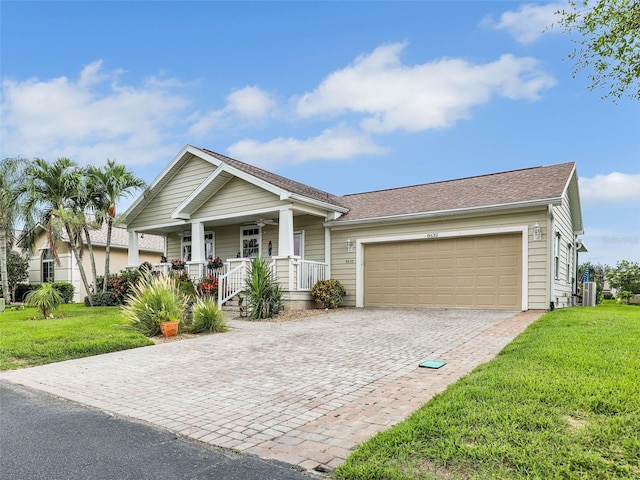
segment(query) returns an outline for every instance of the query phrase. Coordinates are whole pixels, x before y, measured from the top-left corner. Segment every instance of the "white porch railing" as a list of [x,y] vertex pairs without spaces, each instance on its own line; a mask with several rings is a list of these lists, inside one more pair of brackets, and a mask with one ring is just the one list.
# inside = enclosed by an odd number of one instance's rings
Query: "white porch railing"
[[237,259],[240,262],[237,265],[235,261],[231,263],[229,271],[223,274],[218,277],[218,308],[221,309],[224,303],[245,289],[245,285],[246,275],[249,259]]
[[327,280],[328,278],[329,267],[326,263],[302,260],[298,260],[297,265],[297,290],[310,290],[318,280]]
[[[225,266],[215,269],[208,268],[206,263],[189,263],[184,267],[187,274],[192,280],[197,281],[204,277],[210,277],[208,276],[218,277],[224,274],[226,270]],[[172,269],[171,263],[161,263],[153,265],[153,271],[161,274],[166,277]]]

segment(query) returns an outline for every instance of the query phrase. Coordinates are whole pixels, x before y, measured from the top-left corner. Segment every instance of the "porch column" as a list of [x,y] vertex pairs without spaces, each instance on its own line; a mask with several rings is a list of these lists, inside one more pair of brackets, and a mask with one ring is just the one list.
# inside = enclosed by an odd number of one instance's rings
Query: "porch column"
[[279,215],[279,234],[278,257],[289,257],[294,255],[293,228],[293,212],[291,208],[285,208],[280,210]]
[[128,267],[133,267],[137,268],[140,264],[139,259],[139,254],[138,233],[134,231],[129,231],[128,254]]
[[195,263],[200,261],[200,263],[205,261],[204,234],[204,226],[201,222],[191,223],[191,244],[192,248],[191,257],[192,255],[191,261]]

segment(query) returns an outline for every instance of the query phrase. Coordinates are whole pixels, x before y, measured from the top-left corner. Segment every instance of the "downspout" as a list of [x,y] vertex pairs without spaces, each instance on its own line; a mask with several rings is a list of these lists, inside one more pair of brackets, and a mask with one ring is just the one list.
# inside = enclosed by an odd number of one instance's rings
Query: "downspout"
[[549,309],[552,311],[556,307],[553,299],[555,276],[555,258],[554,245],[555,235],[554,226],[553,205],[548,203],[548,217],[547,221],[548,229],[548,241],[549,263]]

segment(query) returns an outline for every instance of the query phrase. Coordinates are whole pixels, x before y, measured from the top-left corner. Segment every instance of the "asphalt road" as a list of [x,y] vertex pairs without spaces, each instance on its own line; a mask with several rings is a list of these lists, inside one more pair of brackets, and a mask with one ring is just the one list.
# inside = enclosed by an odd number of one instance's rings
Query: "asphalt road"
[[235,480],[310,480],[308,476],[288,465],[206,446],[178,437],[170,432],[144,424],[112,416],[103,412],[7,382],[0,382],[0,480],[139,480],[210,480],[214,479]]

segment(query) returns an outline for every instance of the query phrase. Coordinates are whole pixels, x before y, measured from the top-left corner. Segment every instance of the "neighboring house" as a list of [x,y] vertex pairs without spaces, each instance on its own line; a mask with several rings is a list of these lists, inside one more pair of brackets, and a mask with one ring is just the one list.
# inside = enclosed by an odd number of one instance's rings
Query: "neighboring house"
[[[57,248],[60,265],[56,265],[51,252],[44,227],[38,225],[36,229],[36,240],[29,266],[29,283],[36,284],[48,281],[59,281],[72,283],[75,289],[74,302],[83,302],[87,293],[81,278],[80,272],[72,252],[68,237],[64,232]],[[117,273],[129,266],[127,262],[128,258],[129,236],[127,231],[121,228],[113,228],[112,234],[110,256],[110,273]],[[137,246],[140,262],[158,263],[164,251],[164,241],[162,237],[141,234]],[[104,274],[104,267],[106,252],[106,236],[107,228],[106,224],[99,230],[92,230],[90,234],[93,247],[96,268],[98,276]],[[85,245],[82,263],[89,283],[93,283],[89,252]]]
[[609,282],[605,280],[603,283],[602,289],[602,293],[606,295],[610,295],[611,297],[615,297],[617,293],[617,289],[610,286]]
[[165,236],[168,259],[181,258],[187,263],[189,273],[195,280],[206,273],[206,259],[220,256],[225,262],[224,273],[219,276],[220,304],[243,288],[243,275],[250,257],[268,258],[282,286],[289,309],[310,305],[310,289],[317,279],[332,277],[342,282],[348,291],[343,304],[358,307],[449,307],[521,310],[562,307],[573,304],[576,292],[577,252],[586,250],[576,237],[584,232],[575,163],[568,163],[351,195],[336,196],[208,150],[185,146],[126,212],[126,226],[130,236],[130,265],[141,262],[135,243],[141,233]]

